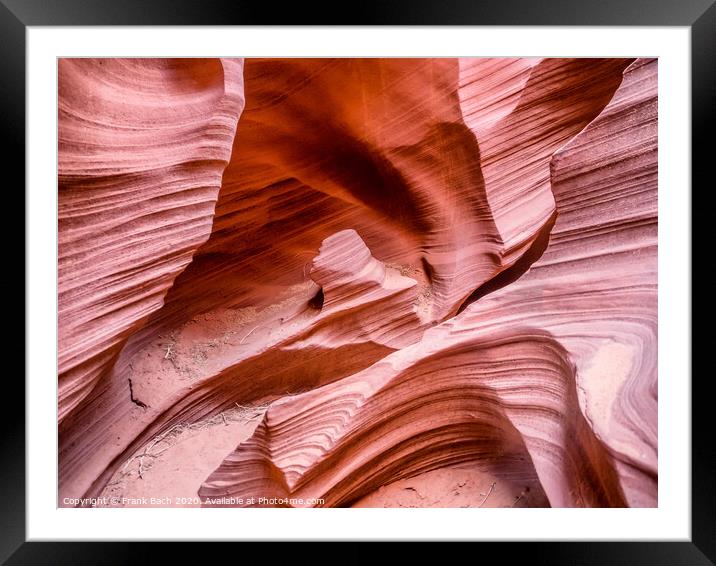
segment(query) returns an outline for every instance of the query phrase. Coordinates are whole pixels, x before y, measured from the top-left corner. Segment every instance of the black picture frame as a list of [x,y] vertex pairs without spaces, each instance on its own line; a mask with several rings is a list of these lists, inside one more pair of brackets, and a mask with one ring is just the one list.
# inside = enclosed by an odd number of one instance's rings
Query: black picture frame
[[[713,0],[599,0],[585,1],[555,0],[522,0],[429,2],[425,1],[361,2],[347,9],[343,2],[330,7],[303,3],[283,4],[278,8],[270,3],[222,0],[122,0],[0,0],[0,23],[2,111],[0,117],[6,143],[5,162],[15,181],[6,183],[5,191],[17,191],[25,182],[24,162],[25,142],[25,34],[27,26],[140,25],[492,25],[546,25],[689,26],[692,33],[692,184],[711,179],[709,162],[713,121],[711,117],[716,95],[716,5]],[[482,560],[494,552],[511,562],[525,560],[532,564],[595,564],[702,565],[716,563],[716,534],[715,444],[710,437],[711,419],[710,372],[692,376],[661,376],[670,379],[692,379],[692,542],[582,542],[482,543],[478,553]],[[63,542],[25,542],[25,429],[24,386],[7,374],[5,381],[4,425],[0,439],[0,560],[9,564],[125,564],[166,559],[166,544],[129,542],[99,543]],[[207,560],[206,549],[184,545],[181,551],[184,559]],[[351,552],[359,559],[371,557],[372,548],[362,546]],[[699,215],[707,213],[703,209],[692,217],[692,232]]]

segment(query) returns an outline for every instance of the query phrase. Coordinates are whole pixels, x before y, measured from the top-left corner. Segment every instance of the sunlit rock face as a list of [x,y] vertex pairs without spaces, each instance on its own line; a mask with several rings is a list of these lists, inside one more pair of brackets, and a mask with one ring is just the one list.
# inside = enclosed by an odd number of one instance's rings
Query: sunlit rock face
[[142,496],[167,497],[176,505],[233,506],[294,506],[651,507],[657,502],[657,61],[624,59],[441,59],[63,59],[59,61],[59,504],[74,496],[121,495],[131,504]]

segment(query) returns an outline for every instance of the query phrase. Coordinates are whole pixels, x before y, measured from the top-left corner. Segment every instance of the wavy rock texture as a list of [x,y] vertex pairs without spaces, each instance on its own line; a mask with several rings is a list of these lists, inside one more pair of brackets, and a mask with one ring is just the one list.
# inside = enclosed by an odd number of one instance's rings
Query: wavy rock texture
[[140,327],[151,313],[161,308],[165,294],[176,276],[190,263],[194,252],[209,236],[222,173],[228,162],[237,123],[243,104],[242,61],[81,59],[61,59],[58,63],[59,100],[58,217],[59,418],[60,422],[86,397],[103,374],[110,369],[127,338]]
[[[523,487],[514,503],[560,506],[652,506],[656,504],[656,61],[609,59],[253,59],[241,61],[69,61],[61,61],[60,204],[60,497],[136,492],[165,458],[206,480],[193,488],[208,506],[226,497],[251,498],[322,498],[327,506],[358,505],[373,493],[419,476],[428,487],[439,472],[466,466],[497,484]],[[201,456],[176,449],[177,430],[209,435],[219,425],[228,427],[212,453]],[[175,479],[159,484],[171,495]]]
[[567,355],[550,336],[537,333],[492,334],[487,338],[470,338],[477,330],[459,327],[457,322],[426,333],[424,341],[407,348],[343,381],[271,407],[252,438],[226,459],[198,493],[204,498],[234,497],[246,500],[253,496],[309,499],[322,498],[328,506],[348,504],[389,482],[448,465],[472,461],[526,475],[534,468],[552,506],[622,506],[623,499],[606,451],[591,432],[579,410],[574,385],[574,371]]

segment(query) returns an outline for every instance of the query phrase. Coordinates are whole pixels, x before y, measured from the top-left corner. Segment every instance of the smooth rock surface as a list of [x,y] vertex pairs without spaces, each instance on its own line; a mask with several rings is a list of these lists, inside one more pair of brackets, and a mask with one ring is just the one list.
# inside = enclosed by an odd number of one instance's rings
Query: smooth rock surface
[[59,62],[59,392],[60,498],[110,494],[198,497],[208,506],[223,496],[323,499],[323,506],[655,506],[657,502],[657,60],[605,59],[362,59],[134,60],[66,59]]

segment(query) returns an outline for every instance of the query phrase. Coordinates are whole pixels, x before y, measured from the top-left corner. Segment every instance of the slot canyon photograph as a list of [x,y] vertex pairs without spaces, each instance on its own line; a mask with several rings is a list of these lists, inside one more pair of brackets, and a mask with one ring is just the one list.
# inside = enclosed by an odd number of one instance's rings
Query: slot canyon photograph
[[58,317],[57,402],[59,507],[350,507],[395,508],[658,507],[657,254],[658,58],[291,58],[58,58]]

